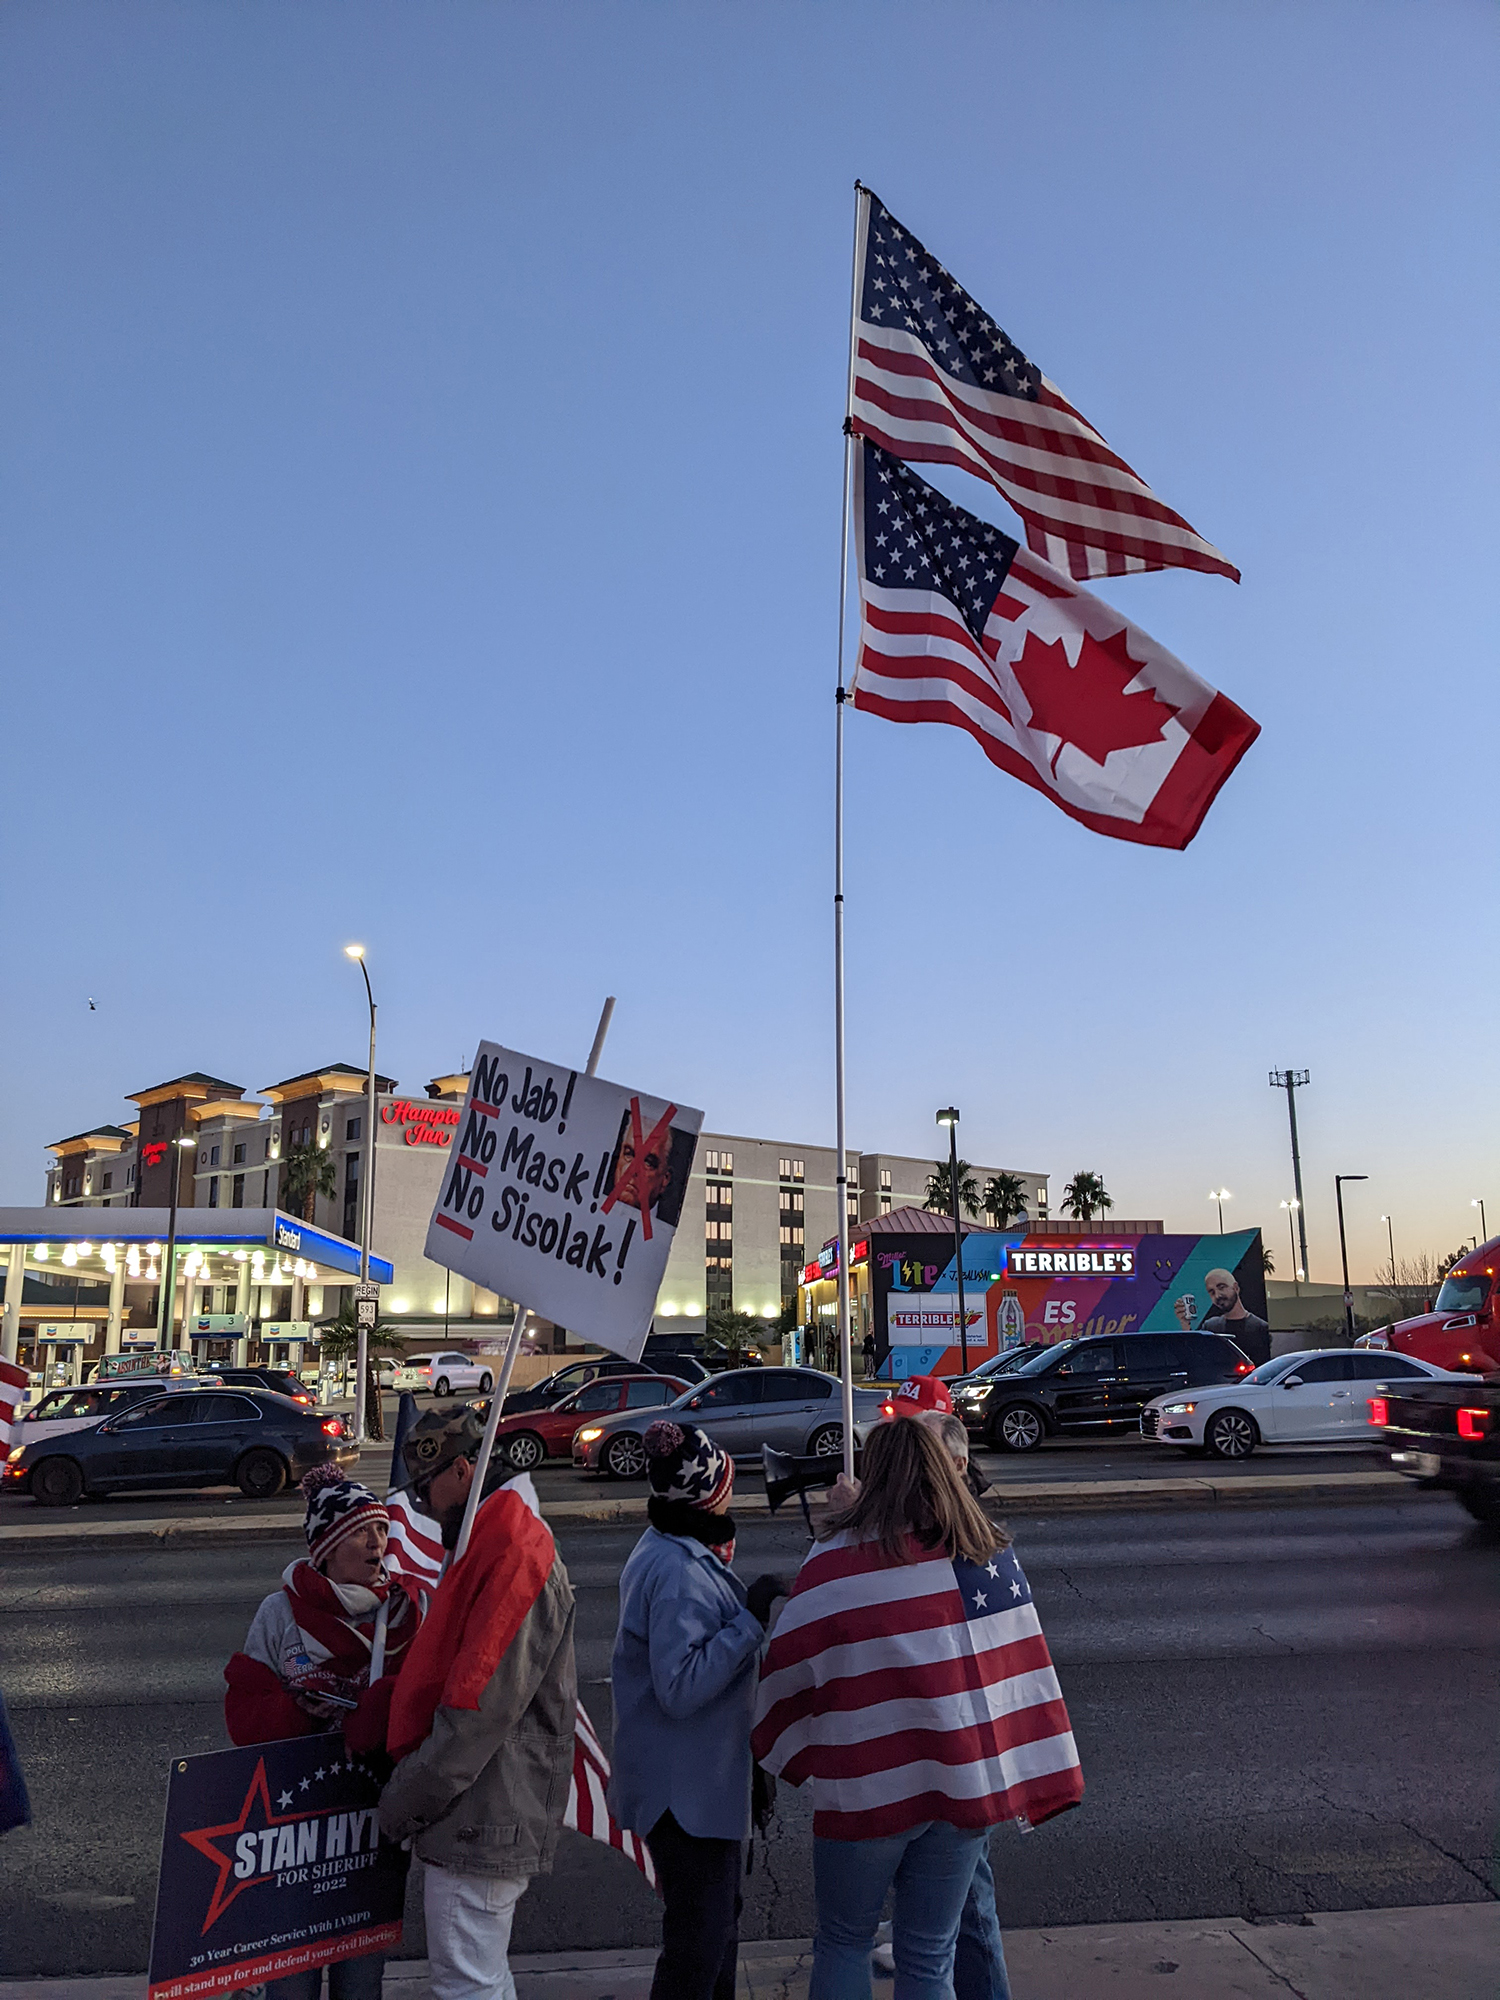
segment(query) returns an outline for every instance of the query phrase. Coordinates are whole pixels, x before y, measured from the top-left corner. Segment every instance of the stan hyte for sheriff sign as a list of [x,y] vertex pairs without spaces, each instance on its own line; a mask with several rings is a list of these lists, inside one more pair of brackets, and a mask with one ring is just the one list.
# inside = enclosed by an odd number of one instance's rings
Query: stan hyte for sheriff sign
[[641,1353],[684,1199],[702,1112],[488,1043],[479,1044],[458,1137],[451,1151],[426,1241],[427,1258],[633,1360]]
[[401,1937],[407,1858],[379,1837],[376,1810],[380,1787],[372,1775],[348,1757],[339,1735],[317,1735],[172,1761],[149,1974],[149,2000],[200,2000],[396,1946]]

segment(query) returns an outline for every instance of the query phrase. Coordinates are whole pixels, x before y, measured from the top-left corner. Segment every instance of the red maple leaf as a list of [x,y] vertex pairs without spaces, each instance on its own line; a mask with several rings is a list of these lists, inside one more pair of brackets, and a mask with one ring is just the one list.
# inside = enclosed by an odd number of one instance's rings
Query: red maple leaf
[[1010,666],[1031,706],[1031,728],[1060,739],[1052,760],[1053,770],[1064,745],[1071,743],[1100,765],[1110,752],[1159,742],[1165,724],[1179,712],[1145,688],[1128,694],[1122,691],[1141,672],[1141,664],[1129,655],[1123,629],[1102,642],[1085,631],[1076,665],[1070,665],[1063,641],[1046,642],[1030,631],[1021,654]]

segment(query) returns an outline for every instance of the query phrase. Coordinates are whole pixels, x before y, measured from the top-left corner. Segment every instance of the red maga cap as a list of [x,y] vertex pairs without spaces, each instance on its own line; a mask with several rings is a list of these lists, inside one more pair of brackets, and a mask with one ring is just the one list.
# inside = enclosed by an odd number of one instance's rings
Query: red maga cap
[[945,1384],[938,1378],[928,1375],[910,1377],[902,1382],[891,1400],[893,1415],[909,1415],[931,1410],[951,1415],[954,1407],[951,1396]]

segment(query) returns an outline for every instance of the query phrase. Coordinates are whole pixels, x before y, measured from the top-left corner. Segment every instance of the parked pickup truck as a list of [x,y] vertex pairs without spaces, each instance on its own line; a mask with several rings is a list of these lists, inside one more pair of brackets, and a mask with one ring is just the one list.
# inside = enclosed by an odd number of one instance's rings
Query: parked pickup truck
[[1450,1490],[1475,1520],[1500,1529],[1500,1375],[1464,1381],[1431,1379],[1382,1384],[1380,1392],[1370,1398],[1370,1422],[1383,1426],[1394,1469],[1429,1486]]

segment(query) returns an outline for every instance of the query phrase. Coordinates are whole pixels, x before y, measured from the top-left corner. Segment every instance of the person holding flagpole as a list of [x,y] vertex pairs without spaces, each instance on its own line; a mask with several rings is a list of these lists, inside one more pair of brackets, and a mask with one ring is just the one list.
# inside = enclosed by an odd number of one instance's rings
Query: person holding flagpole
[[810,2000],[870,2000],[870,1956],[886,1893],[894,1887],[893,1949],[898,2000],[951,2000],[959,1925],[992,1827],[1010,1819],[1035,1825],[1080,1802],[1083,1782],[1068,1717],[1021,1567],[1004,1534],[977,1505],[937,1436],[921,1421],[894,1421],[876,1427],[864,1445],[859,1490],[838,1496],[776,1625],[762,1668],[751,1747],[763,1767],[790,1783],[812,1785],[816,1922]]
[[[492,1492],[487,1478],[467,1546],[444,1572],[392,1695],[387,1744],[397,1766],[381,1797],[378,1820],[387,1840],[410,1842],[425,1865],[424,1898],[431,1990],[436,2000],[515,2000],[508,1953],[515,1907],[533,1875],[550,1871],[561,1831],[573,1768],[576,1694],[573,1592],[550,1531],[535,1510],[534,1497],[514,1483]],[[444,1547],[456,1551],[484,1434],[473,1410],[457,1404],[426,1411],[411,1427],[402,1446],[406,1488],[441,1527]],[[490,1468],[493,1479],[507,1476],[501,1463]]]

